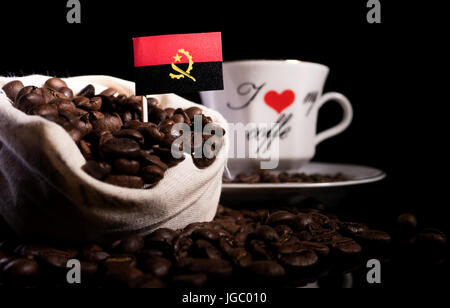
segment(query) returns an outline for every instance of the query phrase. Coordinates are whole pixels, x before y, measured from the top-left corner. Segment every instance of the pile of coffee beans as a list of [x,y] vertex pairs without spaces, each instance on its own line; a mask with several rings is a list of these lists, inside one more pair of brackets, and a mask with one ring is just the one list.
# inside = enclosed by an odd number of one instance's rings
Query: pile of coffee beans
[[231,179],[225,175],[223,177],[223,183],[243,183],[247,184],[266,183],[321,183],[336,182],[345,181],[346,179],[343,174],[339,173],[334,175],[317,174],[295,173],[289,173],[285,172],[275,173],[264,169],[260,169],[250,173],[242,172],[236,175],[234,179]]
[[[13,103],[16,108],[30,115],[37,115],[61,125],[68,133],[77,145],[87,162],[83,168],[87,173],[96,178],[111,184],[131,188],[149,188],[159,182],[164,176],[166,170],[184,160],[184,156],[178,159],[174,158],[171,152],[172,143],[184,133],[174,128],[175,123],[185,123],[191,127],[193,126],[194,116],[201,116],[202,122],[202,127],[207,124],[214,125],[211,118],[203,114],[201,109],[197,107],[192,107],[185,110],[181,109],[167,108],[163,109],[158,107],[158,101],[154,98],[148,98],[148,122],[142,122],[142,96],[126,96],[118,93],[117,89],[109,88],[97,94],[93,85],[88,85],[75,95],[63,80],[58,78],[50,78],[45,83],[43,87],[25,86],[19,81],[12,81],[3,86],[3,90]],[[180,149],[192,155],[194,163],[198,168],[205,168],[212,164],[215,158],[207,155],[194,155],[203,144],[214,137],[210,134],[202,134],[201,138],[195,138],[201,140],[202,144],[196,146],[192,141],[190,149]],[[195,129],[191,129],[190,139],[194,139]],[[215,150],[222,140],[215,139]],[[222,128],[215,126],[216,130]]]
[[[371,229],[363,223],[344,221],[334,215],[325,213],[319,204],[311,208],[277,208],[238,209],[219,206],[215,221],[193,223],[181,230],[159,229],[147,236],[132,236],[103,246],[93,243],[78,246],[30,244],[11,239],[0,239],[0,285],[9,286],[13,285],[42,287],[47,286],[68,287],[66,277],[68,270],[66,266],[68,259],[78,259],[81,265],[81,287],[133,287],[149,288],[173,286],[179,287],[230,286],[300,286],[329,274],[332,269],[347,272],[362,260],[374,255],[387,255],[398,242],[408,241],[425,249],[429,253],[434,255],[446,245],[446,236],[437,229],[418,229],[416,216],[407,213],[397,218],[398,237],[382,231]],[[407,249],[409,258],[413,255]]]

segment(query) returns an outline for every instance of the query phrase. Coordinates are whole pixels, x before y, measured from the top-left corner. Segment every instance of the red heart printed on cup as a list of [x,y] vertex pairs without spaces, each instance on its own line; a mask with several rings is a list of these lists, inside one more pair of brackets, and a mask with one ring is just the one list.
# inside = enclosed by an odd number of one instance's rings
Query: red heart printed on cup
[[291,90],[287,89],[289,90],[285,90],[280,94],[273,90],[267,92],[264,97],[264,100],[266,104],[280,114],[283,110],[292,105],[295,99],[295,93]]

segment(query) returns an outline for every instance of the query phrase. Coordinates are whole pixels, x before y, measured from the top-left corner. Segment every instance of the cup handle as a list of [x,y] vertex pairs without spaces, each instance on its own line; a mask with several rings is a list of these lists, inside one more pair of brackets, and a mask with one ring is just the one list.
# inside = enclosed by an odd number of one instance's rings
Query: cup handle
[[340,123],[335,126],[323,131],[316,135],[315,140],[316,145],[324,140],[336,135],[340,133],[346,129],[350,124],[352,120],[353,116],[353,110],[350,101],[343,95],[339,93],[335,92],[330,92],[323,95],[320,100],[317,108],[320,109],[326,102],[331,101],[335,101],[339,103],[343,110],[343,117]]

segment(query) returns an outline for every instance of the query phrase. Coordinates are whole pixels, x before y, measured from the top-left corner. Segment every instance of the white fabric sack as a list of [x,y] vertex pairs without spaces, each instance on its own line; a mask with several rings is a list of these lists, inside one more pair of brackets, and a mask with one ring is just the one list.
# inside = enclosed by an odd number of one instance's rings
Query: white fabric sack
[[[202,170],[195,167],[189,154],[179,165],[168,169],[163,180],[151,189],[132,189],[115,186],[99,181],[84,172],[81,168],[85,163],[85,159],[66,131],[57,124],[40,117],[27,115],[13,107],[4,93],[0,93],[0,214],[16,233],[25,237],[46,238],[74,241],[91,241],[104,242],[124,237],[131,234],[146,234],[157,228],[164,227],[175,229],[181,228],[192,222],[212,220],[216,211],[221,191],[222,176],[228,150],[228,141],[225,135],[223,151],[211,166]],[[97,93],[109,87],[113,87],[123,94],[130,95],[134,94],[134,83],[107,76],[82,76],[63,79],[76,93],[89,83],[94,85]],[[183,108],[194,106],[202,108],[203,112],[228,131],[226,121],[219,113],[188,101],[174,94],[154,95],[164,107]],[[37,75],[18,78],[0,77],[0,89],[6,83],[12,80],[21,80],[25,86],[29,85],[42,86],[49,77]]]

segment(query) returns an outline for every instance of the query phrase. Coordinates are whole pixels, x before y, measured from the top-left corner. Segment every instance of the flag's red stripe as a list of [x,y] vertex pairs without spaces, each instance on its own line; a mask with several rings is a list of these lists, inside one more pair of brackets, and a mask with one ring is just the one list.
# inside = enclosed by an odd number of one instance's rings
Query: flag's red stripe
[[221,32],[212,32],[210,33],[183,34],[173,35],[168,35],[141,37],[133,38],[134,52],[134,63],[135,67],[158,65],[166,65],[174,62],[174,58],[178,53],[181,57],[181,61],[175,63],[188,63],[187,57],[179,52],[179,49],[185,49],[192,57],[194,62],[222,62]]

